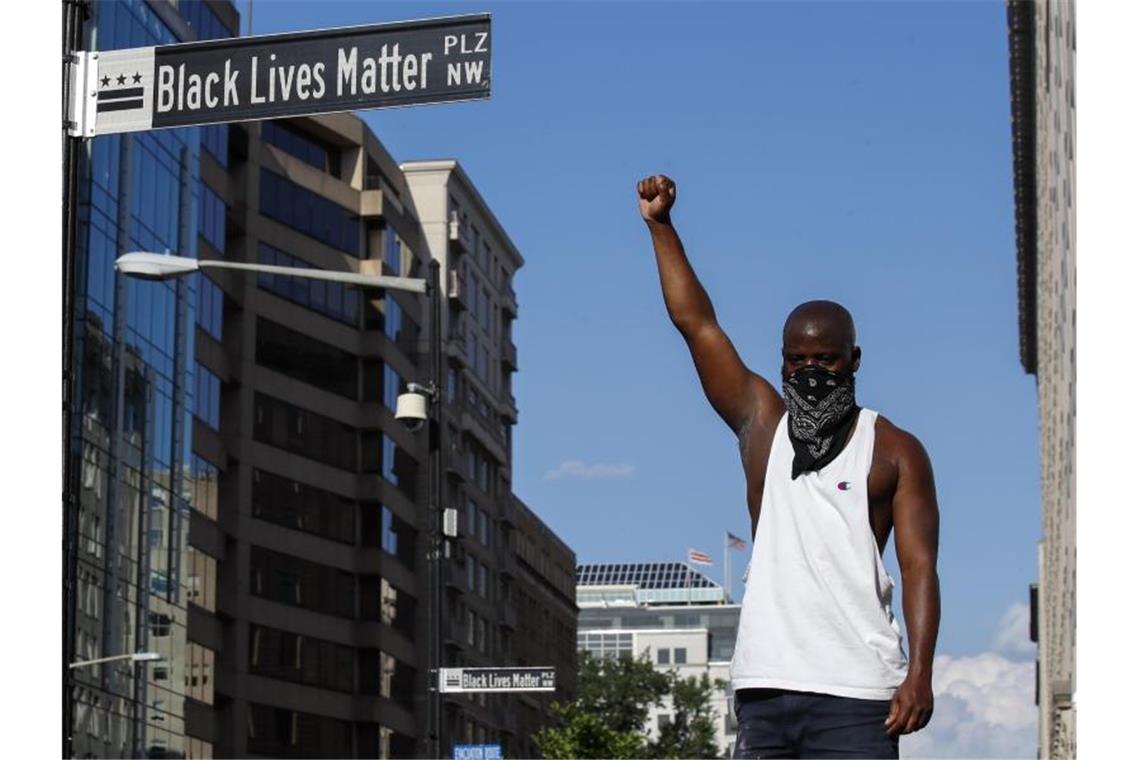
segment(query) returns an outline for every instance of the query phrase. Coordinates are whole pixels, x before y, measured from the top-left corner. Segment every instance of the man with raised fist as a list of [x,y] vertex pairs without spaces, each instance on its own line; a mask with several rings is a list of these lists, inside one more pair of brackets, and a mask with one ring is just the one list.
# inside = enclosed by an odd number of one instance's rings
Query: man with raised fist
[[[939,518],[931,464],[920,441],[882,416],[855,404],[855,375],[861,360],[853,319],[845,307],[827,300],[806,301],[793,309],[783,325],[782,393],[745,366],[717,320],[711,301],[693,271],[671,219],[677,185],[658,174],[637,183],[640,211],[650,231],[667,312],[687,343],[708,401],[738,438],[753,532],[753,547],[731,672],[739,729],[733,757],[898,757],[898,736],[924,728],[933,713],[931,670],[940,616],[939,584],[936,569]],[[882,552],[893,528],[902,581],[902,603],[910,647],[908,660],[891,606],[893,583],[882,562]]]

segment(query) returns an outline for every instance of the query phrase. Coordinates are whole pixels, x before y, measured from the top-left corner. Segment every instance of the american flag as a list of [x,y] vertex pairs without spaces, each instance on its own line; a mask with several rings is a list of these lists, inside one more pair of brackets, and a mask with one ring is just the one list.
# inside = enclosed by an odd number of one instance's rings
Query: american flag
[[713,563],[711,556],[706,553],[690,548],[688,551],[688,561],[694,564],[708,565],[712,565]]
[[726,532],[726,546],[731,549],[746,550],[747,546],[745,541],[730,532]]

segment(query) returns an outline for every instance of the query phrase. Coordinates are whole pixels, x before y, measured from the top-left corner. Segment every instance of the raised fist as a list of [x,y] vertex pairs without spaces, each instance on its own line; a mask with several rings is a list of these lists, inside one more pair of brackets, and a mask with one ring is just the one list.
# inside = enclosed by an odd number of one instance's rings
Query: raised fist
[[669,178],[660,174],[638,181],[637,188],[641,215],[645,221],[664,223],[670,220],[670,210],[676,200],[676,184]]

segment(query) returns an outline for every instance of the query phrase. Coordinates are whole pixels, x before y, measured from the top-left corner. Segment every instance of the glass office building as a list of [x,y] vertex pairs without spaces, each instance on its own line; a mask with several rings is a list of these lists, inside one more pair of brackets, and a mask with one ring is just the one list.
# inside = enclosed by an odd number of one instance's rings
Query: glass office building
[[[187,634],[194,605],[209,606],[213,597],[214,559],[189,543],[193,513],[217,509],[216,483],[212,466],[192,450],[193,419],[217,409],[218,389],[194,372],[194,323],[212,320],[212,294],[193,279],[159,283],[131,280],[115,273],[113,261],[122,252],[141,249],[195,257],[200,233],[210,233],[214,219],[203,219],[200,155],[204,147],[225,158],[223,130],[193,128],[97,137],[82,143],[77,230],[73,413],[71,436],[76,510],[68,530],[75,531],[66,565],[73,592],[65,602],[66,648],[71,663],[144,651],[162,656],[155,662],[116,661],[70,669],[64,750],[77,757],[211,757],[210,742],[194,736],[186,724],[188,699],[207,706],[212,700],[214,651]],[[227,3],[186,2],[152,3],[137,1],[91,3],[81,46],[88,50],[109,50],[233,35],[238,15]]]

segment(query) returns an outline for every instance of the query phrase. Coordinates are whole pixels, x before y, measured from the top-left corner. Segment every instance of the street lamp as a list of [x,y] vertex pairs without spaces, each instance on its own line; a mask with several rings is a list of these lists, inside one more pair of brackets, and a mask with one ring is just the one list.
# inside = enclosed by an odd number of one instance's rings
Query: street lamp
[[423,279],[329,271],[294,267],[287,267],[213,260],[205,260],[146,252],[132,252],[121,256],[114,262],[117,269],[127,275],[150,280],[163,280],[185,275],[204,269],[229,269],[299,277],[345,283],[359,286],[401,290],[423,294],[427,292],[428,281]]
[[156,652],[136,652],[134,653],[124,654],[89,660],[73,662],[69,664],[69,669],[92,666],[109,662],[127,660],[134,662],[144,662],[161,660],[162,656]]
[[440,263],[433,258],[429,264],[429,279],[364,274],[192,258],[146,252],[131,252],[121,256],[114,262],[117,269],[127,275],[150,280],[166,280],[209,268],[237,270],[337,282],[358,286],[398,290],[430,295],[431,378],[426,386],[409,382],[407,392],[398,397],[396,416],[412,431],[420,430],[427,418],[427,406],[430,401],[432,425],[429,444],[431,474],[428,516],[429,523],[428,582],[429,598],[428,630],[429,650],[429,753],[433,758],[441,756],[443,722],[441,695],[439,689],[440,654],[442,647],[442,574],[443,544],[441,524],[444,473],[442,463],[442,364]]

